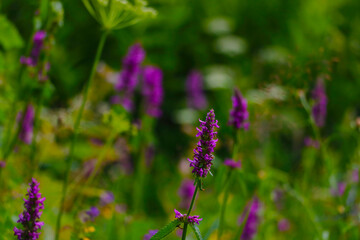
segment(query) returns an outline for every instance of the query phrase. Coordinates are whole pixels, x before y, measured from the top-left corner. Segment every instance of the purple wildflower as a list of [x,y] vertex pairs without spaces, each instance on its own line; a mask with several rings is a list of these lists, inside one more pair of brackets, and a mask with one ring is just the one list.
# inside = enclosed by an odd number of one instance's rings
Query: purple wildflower
[[114,194],[112,192],[108,191],[106,192],[102,194],[101,193],[100,200],[100,205],[103,206],[113,203],[115,198],[114,199]]
[[24,57],[23,55],[20,59],[20,62],[23,64],[30,66],[34,66],[33,67],[37,65],[41,51],[43,48],[43,46],[44,40],[47,34],[45,31],[42,30],[35,33],[33,39],[33,47],[31,53],[29,57]]
[[126,109],[129,111],[133,109],[133,100],[132,102],[133,93],[138,82],[138,80],[141,70],[141,65],[145,57],[145,52],[140,43],[136,43],[130,47],[126,56],[123,60],[123,69],[119,75],[118,81],[115,85],[115,90],[122,92],[121,103],[124,107]]
[[5,168],[6,164],[6,162],[4,161],[0,161],[0,168]]
[[227,159],[224,161],[224,165],[228,166],[232,169],[237,169],[241,168],[241,161],[235,161],[231,159]]
[[278,221],[278,229],[280,232],[284,232],[289,230],[290,228],[290,222],[285,218],[284,218]]
[[161,116],[162,112],[160,108],[161,105],[163,100],[163,92],[162,83],[163,75],[161,69],[153,66],[146,66],[144,69],[144,77],[143,94],[145,98],[146,106],[146,113],[151,116],[156,117],[157,117]]
[[178,191],[178,195],[179,195],[181,199],[180,206],[182,208],[188,208],[190,205],[195,189],[194,182],[191,180],[184,180],[181,185]]
[[351,175],[351,179],[353,183],[358,183],[359,181],[359,169],[357,168],[353,170]]
[[152,236],[153,236],[159,231],[157,230],[149,230],[148,234],[144,235],[143,240],[150,240]]
[[18,115],[17,119],[20,124],[21,122],[21,129],[19,135],[19,139],[25,143],[26,144],[30,144],[32,140],[33,132],[34,111],[34,109],[32,105],[30,104],[26,106],[25,112],[25,116],[22,116],[22,115],[21,111]]
[[13,231],[15,236],[17,236],[18,240],[35,240],[39,238],[40,232],[37,232],[43,227],[44,223],[39,221],[42,212],[39,210],[44,209],[44,204],[45,198],[41,198],[41,194],[39,191],[39,183],[33,178],[31,183],[29,184],[30,188],[29,187],[27,195],[29,199],[24,199],[25,203],[24,204],[25,208],[24,212],[19,215],[19,219],[16,223],[21,223],[24,229],[19,229],[14,227]]
[[[187,221],[189,223],[195,224],[195,223],[199,225],[199,222],[202,221],[202,218],[198,218],[200,217],[196,215],[194,216],[188,216]],[[186,217],[187,215],[185,214],[181,214],[180,212],[175,209],[174,210],[175,214],[175,218],[178,219],[179,219],[184,222],[186,221]]]
[[[259,222],[259,212],[261,205],[261,204],[258,198],[256,197],[255,197],[252,202],[246,222],[244,227],[243,232],[240,239],[243,240],[251,240],[255,236]],[[243,221],[244,218],[246,213],[244,213],[240,220]]]
[[312,109],[312,115],[316,125],[320,127],[324,126],[325,122],[326,115],[327,109],[327,98],[325,90],[324,82],[320,77],[317,81],[316,85],[312,92],[312,97],[315,103]]
[[304,142],[305,146],[310,147],[312,147],[317,149],[321,146],[320,145],[318,141],[313,139],[310,137],[305,137]]
[[212,164],[214,157],[212,154],[216,145],[217,139],[215,139],[217,132],[214,131],[214,127],[219,128],[217,119],[215,121],[215,114],[212,108],[207,115],[205,122],[199,119],[200,123],[200,128],[197,128],[198,133],[197,133],[196,137],[200,137],[200,138],[194,151],[194,155],[193,160],[189,159],[188,160],[190,163],[190,167],[194,167],[192,171],[197,177],[205,177],[209,171]]
[[87,221],[89,220],[94,221],[96,217],[98,217],[100,214],[100,212],[98,208],[93,206],[94,207],[92,207],[87,211],[86,212],[86,213],[88,217],[86,220]]
[[198,71],[197,70],[193,70],[189,75],[187,78],[186,84],[187,96],[187,103],[190,108],[197,109],[204,109],[207,105],[207,101],[203,91],[203,78],[202,74]]
[[341,197],[344,193],[346,189],[346,183],[344,182],[338,182],[337,186],[334,188],[333,188],[330,190],[332,195],[334,196],[338,196]]
[[244,128],[242,129],[248,130],[249,126],[249,122],[247,122],[249,115],[247,108],[247,100],[242,96],[241,92],[237,89],[235,89],[234,95],[232,98],[233,105],[233,109],[230,112],[230,119],[228,124],[232,126],[237,129]]

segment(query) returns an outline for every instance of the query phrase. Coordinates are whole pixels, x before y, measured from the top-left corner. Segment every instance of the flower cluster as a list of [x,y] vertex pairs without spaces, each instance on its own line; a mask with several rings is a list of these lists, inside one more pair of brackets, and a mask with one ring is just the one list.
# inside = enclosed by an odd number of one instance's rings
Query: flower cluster
[[320,127],[324,126],[325,122],[326,115],[327,109],[327,98],[325,90],[324,82],[320,77],[317,82],[315,87],[312,92],[312,97],[315,103],[312,109],[312,115],[316,125]]
[[230,112],[230,116],[229,125],[233,126],[234,128],[238,129],[242,128],[246,130],[249,128],[249,122],[247,122],[249,115],[247,108],[247,100],[242,96],[241,92],[237,89],[235,89],[234,95],[232,98],[233,105],[233,109]]
[[187,78],[186,84],[187,96],[187,103],[190,108],[197,109],[204,109],[207,105],[207,101],[203,91],[203,77],[201,73],[199,71],[193,70],[189,75]]
[[22,224],[23,229],[19,229],[14,226],[14,235],[17,236],[18,240],[35,240],[39,238],[40,232],[37,232],[43,227],[44,223],[39,221],[42,212],[39,211],[44,208],[44,204],[45,198],[41,198],[41,194],[39,191],[39,183],[33,178],[31,183],[29,184],[30,188],[29,188],[27,193],[28,199],[24,199],[25,203],[24,202],[25,209],[23,213],[19,215],[19,219],[17,222]]
[[161,105],[163,100],[163,94],[162,81],[163,77],[162,70],[159,68],[152,66],[146,66],[144,69],[143,96],[144,95],[146,106],[146,113],[151,116],[156,117],[157,117],[161,116],[162,112],[160,108]]
[[25,115],[23,116],[24,115],[20,112],[17,117],[17,121],[21,124],[19,136],[20,137],[18,138],[26,144],[30,144],[32,140],[33,133],[34,115],[34,109],[32,105],[30,104],[26,107],[25,111]]
[[140,43],[136,43],[129,48],[128,53],[123,60],[123,69],[119,75],[118,81],[115,85],[116,90],[122,93],[122,98],[121,96],[120,102],[124,107],[125,109],[129,110],[129,111],[133,109],[133,100],[132,102],[133,93],[138,82],[139,76],[141,72],[141,65],[145,57],[145,52]]
[[[248,217],[244,226],[243,232],[240,239],[243,240],[252,240],[257,231],[257,229],[259,222],[259,212],[261,205],[261,204],[258,198],[256,197],[255,197],[252,202],[249,212]],[[244,214],[241,219],[242,222],[245,217]]]
[[188,159],[190,163],[190,167],[194,167],[192,171],[197,177],[205,177],[209,171],[212,164],[214,157],[212,154],[216,145],[217,139],[215,139],[217,132],[214,131],[214,127],[219,128],[217,119],[215,121],[215,114],[212,108],[207,115],[205,122],[199,119],[200,123],[200,128],[197,128],[198,132],[196,137],[200,137],[199,142],[198,140],[197,146],[194,150],[194,155],[193,160]]
[[188,216],[186,221],[186,216],[187,216],[186,214],[182,214],[178,211],[175,208],[174,210],[175,214],[175,218],[178,219],[179,219],[183,222],[187,221],[188,223],[195,224],[195,223],[199,225],[199,222],[202,221],[202,218],[198,218],[200,217],[196,215],[194,216]]
[[41,30],[42,31],[38,31],[34,34],[33,41],[33,47],[31,53],[29,57],[24,57],[23,55],[20,59],[20,62],[25,65],[35,67],[38,63],[41,51],[43,49],[44,43],[44,39],[45,39],[47,34],[45,31]]

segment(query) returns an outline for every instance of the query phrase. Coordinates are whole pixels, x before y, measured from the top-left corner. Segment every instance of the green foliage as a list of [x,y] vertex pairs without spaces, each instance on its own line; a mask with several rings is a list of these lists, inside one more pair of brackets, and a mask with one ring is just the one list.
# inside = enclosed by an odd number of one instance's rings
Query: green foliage
[[176,229],[181,223],[182,222],[178,219],[176,219],[168,224],[164,227],[159,230],[152,238],[151,236],[151,240],[159,240],[164,238]]
[[202,236],[201,235],[200,231],[197,225],[195,224],[189,224],[189,225],[194,233],[196,237],[197,240],[203,240]]
[[18,31],[14,25],[7,19],[5,15],[0,14],[0,34],[1,32],[0,39],[0,45],[6,50],[8,50],[22,48],[24,44],[22,39]]

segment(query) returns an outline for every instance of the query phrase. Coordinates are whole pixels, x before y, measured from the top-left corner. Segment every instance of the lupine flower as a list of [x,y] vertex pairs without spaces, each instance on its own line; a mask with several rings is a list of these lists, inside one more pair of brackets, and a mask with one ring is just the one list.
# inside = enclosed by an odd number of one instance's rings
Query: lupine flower
[[23,64],[30,66],[34,66],[33,67],[37,65],[41,51],[43,48],[43,46],[44,40],[47,34],[45,31],[41,30],[34,34],[33,41],[33,47],[31,53],[29,57],[24,57],[23,55],[20,59],[20,62]]
[[[261,204],[258,198],[256,197],[255,197],[252,202],[249,212],[248,217],[244,226],[243,232],[240,239],[243,240],[249,240],[253,239],[257,231],[257,229],[259,222],[259,212],[261,205]],[[240,221],[241,223],[244,219],[246,215],[245,215],[247,211],[245,211],[240,219]]]
[[241,92],[237,89],[235,89],[234,95],[232,98],[233,105],[233,109],[230,112],[230,116],[229,125],[233,126],[234,128],[238,129],[242,128],[246,130],[249,128],[249,122],[247,122],[249,115],[247,108],[247,100],[242,96]]
[[100,214],[100,212],[98,208],[93,206],[94,207],[92,207],[87,211],[86,212],[86,213],[88,217],[85,221],[92,220],[90,221],[94,221],[96,217],[98,217]]
[[305,146],[310,147],[312,147],[317,149],[321,146],[320,145],[318,141],[313,139],[310,137],[306,137],[304,140],[304,142]]
[[187,101],[188,107],[195,109],[204,109],[207,105],[207,101],[203,91],[203,77],[201,73],[199,71],[193,70],[189,75],[187,78],[186,84],[187,96]]
[[337,186],[336,187],[331,189],[331,193],[333,196],[337,196],[341,197],[344,193],[346,188],[346,183],[344,182],[338,182]]
[[194,193],[195,189],[194,183],[192,180],[188,180],[188,179],[183,181],[178,191],[178,194],[180,197],[181,198],[180,207],[185,209],[189,207],[191,203],[192,197]]
[[316,85],[312,92],[312,97],[315,103],[313,106],[312,111],[312,115],[316,125],[320,127],[324,126],[325,122],[326,115],[327,109],[327,98],[325,90],[324,82],[320,77],[317,81]]
[[34,109],[32,105],[30,104],[26,107],[25,112],[25,116],[23,117],[21,112],[19,113],[17,118],[18,122],[22,124],[21,127],[21,129],[19,135],[19,139],[25,143],[26,144],[30,144],[32,140],[33,132],[34,111]]
[[289,230],[290,228],[290,222],[285,218],[284,218],[278,221],[278,229],[280,232],[284,232]]
[[[192,223],[195,224],[195,223],[199,225],[199,222],[202,221],[202,218],[198,218],[200,217],[196,215],[194,216],[188,216],[187,221],[188,223]],[[178,211],[175,208],[174,210],[175,214],[175,218],[178,219],[179,219],[184,222],[185,220],[186,222],[186,216],[187,216],[186,214],[182,214]]]
[[138,79],[141,72],[141,65],[145,57],[145,52],[140,43],[136,43],[130,47],[126,56],[123,60],[123,69],[119,75],[118,81],[115,85],[115,89],[121,92],[122,96],[120,101],[124,108],[130,111],[133,109],[133,100],[132,102],[133,93],[138,82]]
[[227,159],[224,161],[224,165],[228,166],[232,169],[237,169],[241,168],[241,161],[235,161],[231,159]]
[[44,209],[44,204],[45,198],[41,198],[41,194],[39,191],[39,183],[33,178],[30,184],[29,183],[30,189],[29,187],[27,195],[29,199],[24,199],[25,203],[24,204],[25,208],[24,212],[19,215],[19,219],[16,223],[21,223],[23,227],[21,230],[16,227],[15,226],[13,230],[16,237],[17,235],[18,240],[35,240],[39,238],[40,232],[38,232],[43,227],[44,223],[39,221],[42,212],[39,210]]
[[143,240],[150,240],[152,236],[153,236],[159,231],[157,230],[149,230],[149,233],[145,235],[144,234]]
[[143,90],[143,94],[145,98],[146,108],[146,113],[151,116],[156,117],[160,117],[162,113],[160,107],[162,103],[163,99],[163,94],[162,81],[163,75],[161,69],[153,66],[146,66],[144,69],[144,77]]
[[102,194],[101,193],[100,200],[100,205],[103,206],[113,203],[115,198],[114,199],[114,194],[112,192],[108,191],[106,192]]
[[197,128],[198,133],[197,133],[196,137],[200,137],[199,142],[198,140],[197,146],[194,150],[194,155],[193,160],[188,159],[190,163],[190,167],[194,167],[192,171],[197,177],[205,177],[209,171],[211,167],[214,157],[212,154],[216,145],[217,139],[215,139],[217,132],[214,131],[214,127],[219,128],[217,119],[215,121],[215,114],[212,108],[207,115],[205,122],[199,119],[200,123],[200,128]]

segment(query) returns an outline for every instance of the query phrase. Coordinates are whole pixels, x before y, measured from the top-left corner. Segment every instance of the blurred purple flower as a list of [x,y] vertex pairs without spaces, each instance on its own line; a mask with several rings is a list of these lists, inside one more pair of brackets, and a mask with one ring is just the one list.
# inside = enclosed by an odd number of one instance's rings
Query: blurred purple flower
[[284,232],[289,230],[290,228],[290,222],[286,219],[284,218],[278,221],[278,229],[280,232]]
[[127,208],[126,204],[116,204],[115,207],[115,211],[119,213],[121,213],[121,214],[126,212]]
[[25,203],[24,204],[25,208],[24,212],[19,215],[19,219],[16,223],[21,223],[24,229],[19,229],[14,227],[13,231],[15,236],[17,236],[18,240],[35,240],[39,238],[40,232],[37,232],[43,227],[44,223],[39,221],[42,212],[39,210],[44,209],[44,204],[45,198],[41,198],[41,194],[39,191],[39,183],[33,178],[31,183],[29,184],[30,188],[29,187],[27,195],[29,199],[24,199]]
[[23,117],[22,112],[20,112],[18,113],[17,120],[21,125],[21,129],[19,135],[19,139],[25,143],[26,144],[30,144],[32,140],[33,132],[34,111],[34,109],[32,105],[30,104],[28,104],[25,110],[25,114]]
[[[202,218],[198,218],[200,217],[196,215],[194,216],[188,216],[187,221],[189,223],[195,224],[195,223],[199,225],[199,222],[202,221]],[[178,219],[179,219],[184,222],[186,221],[186,214],[182,214],[178,211],[175,208],[174,210],[175,214],[175,218]]]
[[180,196],[181,200],[180,204],[180,208],[186,209],[189,208],[195,189],[194,182],[191,180],[186,179],[188,180],[183,180],[183,181],[178,191],[178,195]]
[[145,162],[147,167],[150,167],[153,161],[155,154],[155,147],[154,145],[150,145],[146,147],[145,156]]
[[[259,224],[259,211],[261,207],[261,203],[257,197],[254,197],[252,201],[247,219],[240,239],[243,240],[249,240],[253,239],[257,231],[257,228]],[[247,211],[248,207],[247,207],[239,220],[240,224],[244,220],[248,210]]]
[[344,193],[346,189],[346,183],[341,181],[342,182],[338,182],[336,187],[331,189],[331,191],[330,189],[332,195],[334,196],[338,196],[341,197]]
[[120,99],[121,104],[130,112],[133,108],[133,100],[132,102],[133,93],[138,82],[138,79],[141,72],[141,65],[145,57],[145,52],[140,43],[136,43],[130,47],[127,54],[123,60],[123,68],[119,75],[118,81],[115,85],[115,89],[123,94]]
[[5,168],[6,164],[6,162],[4,161],[0,161],[0,168]]
[[272,198],[278,210],[282,209],[283,205],[284,191],[278,188],[276,189],[274,189],[272,193]]
[[103,206],[110,204],[114,202],[115,198],[113,193],[109,191],[107,191],[102,194],[101,193],[100,200],[100,205]]
[[316,125],[320,127],[324,126],[325,122],[326,115],[327,109],[327,98],[325,90],[324,82],[320,77],[317,81],[316,85],[312,92],[312,97],[315,103],[314,104],[312,110],[312,115]]
[[156,117],[160,117],[162,113],[160,107],[162,103],[163,99],[163,89],[162,84],[163,74],[160,68],[159,68],[152,66],[146,66],[144,69],[144,75],[143,90],[142,92],[145,98],[146,108],[146,113],[151,116]]
[[313,139],[310,137],[306,137],[305,136],[304,141],[305,146],[310,147],[312,147],[317,149],[321,146],[320,145],[318,141]]
[[206,177],[207,174],[211,167],[214,156],[212,154],[216,145],[217,139],[215,139],[217,132],[214,131],[214,127],[219,128],[218,122],[215,118],[215,114],[212,108],[207,115],[205,122],[199,119],[200,123],[200,128],[197,128],[198,133],[197,133],[196,137],[200,137],[199,142],[198,140],[197,146],[194,150],[193,160],[189,159],[188,160],[190,163],[190,167],[194,167],[192,171],[197,177]]
[[98,208],[94,206],[92,206],[89,210],[85,211],[85,215],[83,215],[80,217],[83,222],[92,221],[94,221],[96,217],[98,217],[100,214],[100,212]]
[[198,71],[197,70],[193,70],[189,75],[187,78],[186,84],[187,96],[187,103],[190,108],[197,109],[204,109],[207,105],[207,101],[203,91],[203,78],[202,74]]
[[231,159],[227,159],[224,161],[224,165],[225,165],[231,168],[232,169],[240,169],[242,165],[241,162],[242,161],[235,161]]
[[157,230],[149,230],[149,233],[145,235],[144,234],[143,240],[150,240],[152,236],[153,236],[159,231]]
[[241,92],[237,89],[235,89],[234,94],[232,98],[233,105],[233,109],[230,112],[230,119],[228,124],[232,126],[237,129],[244,128],[242,129],[248,130],[249,126],[249,122],[247,122],[249,117],[249,114],[247,108],[247,100],[242,96]]
[[21,63],[29,66],[33,66],[33,67],[37,65],[41,51],[43,48],[43,46],[44,40],[47,34],[45,31],[41,30],[35,33],[33,37],[33,47],[30,56],[28,57],[21,56],[20,61]]
[[353,183],[358,183],[359,181],[359,169],[357,168],[353,170],[352,173],[351,179]]

